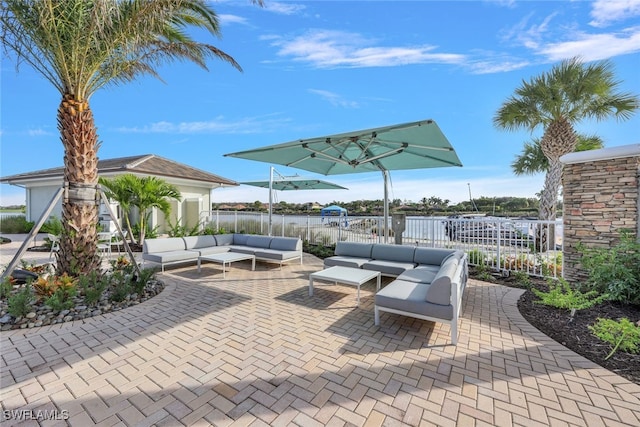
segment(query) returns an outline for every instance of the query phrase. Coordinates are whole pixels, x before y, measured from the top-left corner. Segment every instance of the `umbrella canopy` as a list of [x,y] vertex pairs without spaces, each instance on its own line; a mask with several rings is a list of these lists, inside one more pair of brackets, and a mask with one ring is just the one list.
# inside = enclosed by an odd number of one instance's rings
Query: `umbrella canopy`
[[[348,188],[329,182],[316,179],[306,179],[294,177],[292,178],[274,179],[272,183],[272,189],[284,191],[292,190],[319,189],[346,189]],[[241,184],[265,188],[270,188],[270,181],[252,181],[250,182],[241,182]]]
[[330,175],[381,171],[384,177],[385,185],[384,209],[385,227],[388,227],[388,171],[393,170],[416,169],[457,166],[462,164],[455,151],[434,120],[426,120],[319,137],[299,140],[225,155],[235,157],[278,164],[302,169],[326,175]]
[[[260,181],[242,182],[242,184],[260,187],[269,189],[269,211],[268,224],[268,234],[272,236],[272,220],[273,190],[290,190],[325,189],[346,189],[348,188],[329,182],[316,179],[307,179],[295,176],[296,177],[285,177],[281,175],[272,167],[270,169],[270,177],[269,181]],[[274,178],[274,173],[280,177],[275,179]]]

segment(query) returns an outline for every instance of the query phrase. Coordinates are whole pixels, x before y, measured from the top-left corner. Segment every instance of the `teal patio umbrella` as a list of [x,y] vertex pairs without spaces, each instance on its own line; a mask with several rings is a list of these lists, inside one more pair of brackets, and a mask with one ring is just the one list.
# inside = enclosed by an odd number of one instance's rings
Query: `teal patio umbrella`
[[[269,207],[268,234],[272,236],[272,216],[273,194],[273,190],[282,190],[286,191],[295,190],[308,190],[331,189],[346,189],[348,188],[333,183],[318,179],[304,178],[298,176],[288,177],[280,175],[272,166],[270,169],[270,179],[267,181],[259,181],[241,182],[241,184],[255,186],[269,189]],[[274,179],[274,173],[279,176]]]
[[[389,227],[388,198],[388,189],[389,171],[394,170],[417,169],[457,166],[463,166],[454,149],[433,119],[356,131],[300,140],[249,150],[226,154],[228,156],[284,165],[326,175],[348,174],[378,171],[382,172],[384,180],[384,227]],[[386,242],[388,233],[384,233]]]

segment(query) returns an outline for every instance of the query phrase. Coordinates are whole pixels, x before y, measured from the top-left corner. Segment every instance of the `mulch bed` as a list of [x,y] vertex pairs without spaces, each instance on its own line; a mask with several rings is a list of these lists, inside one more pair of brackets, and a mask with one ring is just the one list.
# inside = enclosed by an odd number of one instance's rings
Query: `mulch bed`
[[[611,346],[593,335],[587,327],[596,323],[598,318],[606,318],[616,320],[626,318],[635,323],[640,322],[640,306],[613,302],[606,302],[588,309],[577,311],[572,321],[569,310],[560,309],[536,303],[540,299],[527,289],[518,302],[519,311],[528,322],[546,335],[570,349],[604,368],[640,385],[640,354],[634,354],[618,351],[606,361],[605,359],[611,350]],[[511,277],[501,277],[493,276],[495,282],[512,287],[522,287]],[[537,289],[548,291],[545,280],[533,278],[532,283]],[[474,270],[470,269],[471,276],[474,277]]]

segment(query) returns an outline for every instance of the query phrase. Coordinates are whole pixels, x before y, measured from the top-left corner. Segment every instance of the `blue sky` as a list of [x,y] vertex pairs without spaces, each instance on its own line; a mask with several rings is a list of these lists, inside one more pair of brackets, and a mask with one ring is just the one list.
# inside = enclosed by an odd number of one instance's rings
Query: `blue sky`
[[[98,153],[101,159],[153,153],[238,181],[268,180],[269,163],[222,157],[228,153],[300,139],[433,118],[459,154],[463,167],[391,172],[391,198],[414,201],[433,196],[457,202],[473,197],[513,196],[532,197],[542,188],[544,175],[515,177],[509,165],[531,137],[541,136],[541,132],[508,132],[495,129],[492,122],[495,112],[523,81],[547,71],[561,60],[579,55],[586,61],[611,60],[623,92],[640,93],[640,0],[610,1],[268,1],[263,9],[241,0],[212,2],[221,20],[222,40],[198,35],[234,57],[245,70],[241,74],[225,62],[212,60],[207,72],[190,63],[170,64],[159,69],[164,82],[149,77],[127,85],[103,89],[90,99],[102,145]],[[63,149],[56,129],[56,111],[61,95],[45,80],[24,64],[17,73],[13,61],[3,56],[1,74],[0,175],[4,176],[62,165]],[[310,201],[327,202],[383,198],[382,175],[370,173],[324,177],[296,169],[275,166],[280,174],[322,178],[350,189],[279,192],[278,199],[293,203]],[[580,133],[601,135],[608,147],[640,143],[640,113],[628,121],[583,122],[576,128]],[[214,190],[213,202],[268,200],[268,190],[246,186]],[[3,184],[0,189],[0,206],[24,202],[24,190]]]

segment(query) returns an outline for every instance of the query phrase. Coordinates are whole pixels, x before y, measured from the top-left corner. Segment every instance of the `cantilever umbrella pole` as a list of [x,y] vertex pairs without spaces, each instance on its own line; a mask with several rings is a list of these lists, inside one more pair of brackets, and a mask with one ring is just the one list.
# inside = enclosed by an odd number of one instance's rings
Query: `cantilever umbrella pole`
[[273,193],[273,181],[274,167],[272,166],[270,167],[269,190],[269,199],[268,222],[268,235],[272,237],[272,215]]
[[389,172],[385,169],[383,169],[382,172],[384,180],[384,205],[383,209],[384,219],[385,222],[382,229],[384,233],[384,243],[388,243],[388,217],[389,213],[388,209],[389,205],[388,192],[388,188]]

